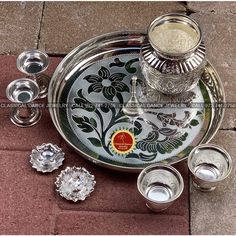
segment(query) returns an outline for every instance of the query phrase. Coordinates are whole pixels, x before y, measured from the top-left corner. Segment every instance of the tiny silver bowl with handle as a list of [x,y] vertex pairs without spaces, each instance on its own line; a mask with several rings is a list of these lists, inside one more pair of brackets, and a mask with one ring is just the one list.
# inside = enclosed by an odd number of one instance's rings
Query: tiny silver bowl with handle
[[162,211],[166,209],[171,205],[172,205],[175,200],[177,200],[182,193],[184,188],[184,184],[183,179],[180,173],[173,167],[169,165],[161,164],[156,164],[146,167],[139,175],[137,181],[137,187],[139,192],[142,196],[146,202],[146,206],[153,211],[157,212]]
[[194,148],[190,153],[188,159],[188,167],[191,173],[193,184],[196,188],[202,191],[210,191],[214,190],[219,183],[229,176],[232,169],[232,160],[229,154],[222,148],[216,145],[212,144],[203,144]]

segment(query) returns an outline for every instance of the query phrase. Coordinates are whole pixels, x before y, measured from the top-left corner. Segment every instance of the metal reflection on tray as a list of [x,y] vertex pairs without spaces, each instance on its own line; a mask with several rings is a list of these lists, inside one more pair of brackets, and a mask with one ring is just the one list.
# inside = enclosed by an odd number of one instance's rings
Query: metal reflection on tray
[[143,80],[140,64],[140,52],[141,46],[146,39],[145,33],[136,32],[122,32],[108,34],[90,40],[74,50],[60,63],[53,76],[50,85],[48,99],[49,103],[63,105],[59,107],[51,107],[50,112],[53,122],[64,139],[76,150],[89,160],[107,167],[125,171],[138,171],[151,164],[159,162],[171,164],[185,159],[193,148],[201,143],[209,142],[218,129],[223,117],[223,108],[206,106],[205,104],[225,101],[223,88],[219,77],[208,61],[204,69],[204,73],[198,85],[191,91],[195,94],[191,98],[191,104],[198,104],[195,108],[186,106],[183,110],[176,107],[162,108],[153,107],[151,103],[145,100],[145,96],[138,102],[147,106],[144,113],[138,117],[131,117],[124,114],[121,107],[129,101],[131,90],[131,79],[135,74],[138,78],[137,83],[137,96],[140,97]]

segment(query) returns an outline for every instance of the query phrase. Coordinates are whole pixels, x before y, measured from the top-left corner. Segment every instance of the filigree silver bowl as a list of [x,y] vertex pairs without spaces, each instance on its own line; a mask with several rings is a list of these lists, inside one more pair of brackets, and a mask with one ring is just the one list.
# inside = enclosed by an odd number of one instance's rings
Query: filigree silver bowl
[[70,200],[76,202],[80,200],[81,201],[85,200],[90,194],[94,189],[94,187],[96,183],[94,175],[91,175],[85,168],[72,166],[74,167],[68,167],[64,170],[62,170],[60,174],[57,178],[55,184],[57,186],[57,190],[56,191],[63,197],[68,200]]
[[38,171],[45,173],[46,172],[51,172],[54,170],[59,168],[62,165],[64,158],[65,160],[64,156],[65,154],[63,153],[61,148],[60,148],[56,145],[49,143],[45,144],[45,143],[41,145],[36,147],[36,149],[33,149],[31,154],[30,156],[31,158],[30,163],[31,163],[33,168],[34,168]]

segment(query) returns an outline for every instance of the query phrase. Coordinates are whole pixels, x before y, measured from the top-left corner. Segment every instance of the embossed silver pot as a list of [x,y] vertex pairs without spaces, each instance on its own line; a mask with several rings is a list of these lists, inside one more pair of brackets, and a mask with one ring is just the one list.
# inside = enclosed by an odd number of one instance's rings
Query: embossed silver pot
[[[170,13],[157,18],[149,25],[148,32],[148,36],[146,42],[142,45],[141,54],[141,68],[146,81],[150,87],[163,93],[169,95],[179,94],[190,90],[196,86],[203,72],[206,63],[205,54],[205,46],[202,40],[202,33],[200,28],[196,21],[185,15],[177,13]],[[173,50],[173,45],[178,49],[178,45],[188,45],[189,41],[185,41],[175,32],[177,30],[181,31],[191,39],[191,45],[180,50]],[[169,41],[165,34],[169,34],[171,29],[172,36]],[[161,42],[164,42],[166,47],[162,47]]]

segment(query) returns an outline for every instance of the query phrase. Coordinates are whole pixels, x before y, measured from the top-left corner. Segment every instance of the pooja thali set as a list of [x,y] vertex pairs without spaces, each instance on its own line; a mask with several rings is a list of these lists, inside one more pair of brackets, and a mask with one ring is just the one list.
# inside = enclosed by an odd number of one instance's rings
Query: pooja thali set
[[[21,116],[23,107],[17,107],[12,111],[11,118],[14,124],[23,127],[27,127],[36,123],[40,119],[41,109],[32,105],[32,100],[48,96],[48,106],[52,120],[56,128],[66,142],[82,156],[96,164],[119,171],[134,172],[140,172],[137,182],[137,188],[151,210],[158,211],[165,209],[179,197],[184,188],[183,180],[180,173],[170,165],[187,159],[194,185],[199,189],[205,191],[210,191],[216,188],[216,184],[228,176],[232,168],[232,161],[228,153],[223,149],[213,144],[208,144],[214,136],[219,128],[223,118],[225,97],[221,80],[215,69],[206,58],[201,29],[196,21],[186,15],[175,13],[171,13],[157,18],[149,25],[147,32],[130,31],[109,33],[89,40],[80,45],[67,55],[57,67],[51,79],[41,73],[47,68],[48,59],[46,54],[36,50],[24,52],[18,57],[17,63],[18,69],[25,73],[29,78],[19,79],[10,83],[7,89],[7,96],[11,101],[24,104],[27,115]],[[93,191],[95,184],[94,176],[82,167],[67,167],[58,177],[56,183],[57,189],[64,198],[75,201],[83,200]],[[64,154],[60,148],[52,144],[43,144],[32,151],[31,158],[32,166],[39,171],[50,172],[62,165]]]

